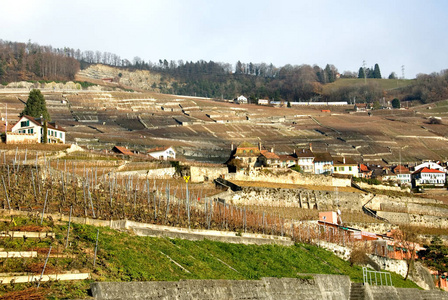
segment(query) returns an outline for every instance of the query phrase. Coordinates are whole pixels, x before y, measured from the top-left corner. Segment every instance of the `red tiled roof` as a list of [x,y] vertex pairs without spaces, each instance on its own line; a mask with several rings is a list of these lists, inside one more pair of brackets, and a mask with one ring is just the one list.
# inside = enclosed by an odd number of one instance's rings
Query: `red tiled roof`
[[113,147],[112,151],[121,153],[125,155],[133,155],[135,154],[128,149],[124,147],[118,146],[114,146],[114,149]]
[[426,167],[423,168],[418,170],[413,173],[413,174],[424,173],[445,173],[442,171],[434,169],[430,169]]
[[364,165],[365,164],[360,164],[359,168],[361,172],[369,172],[371,171],[368,166]]
[[279,156],[272,152],[270,152],[267,150],[261,150],[261,155],[265,156],[268,159],[279,159]]
[[396,174],[409,174],[410,172],[411,171],[407,168],[403,166],[399,165],[394,168],[393,167],[393,172]]

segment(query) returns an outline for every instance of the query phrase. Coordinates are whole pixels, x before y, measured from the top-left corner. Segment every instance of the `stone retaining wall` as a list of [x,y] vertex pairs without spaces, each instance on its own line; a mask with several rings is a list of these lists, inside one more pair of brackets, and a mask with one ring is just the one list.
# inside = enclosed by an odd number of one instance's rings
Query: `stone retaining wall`
[[388,220],[392,220],[396,224],[402,225],[407,225],[427,227],[432,227],[439,228],[448,229],[448,217],[442,217],[426,215],[411,214],[395,212],[377,211],[377,215]]
[[225,179],[231,180],[252,181],[262,182],[281,183],[303,185],[332,186],[351,187],[351,178],[339,178],[325,175],[305,174],[300,173],[287,169],[258,169],[250,170],[249,172],[245,171],[234,173],[230,173],[226,175]]
[[380,210],[382,211],[397,212],[415,214],[420,214],[436,216],[443,217],[448,217],[448,209],[443,207],[431,206],[413,203],[405,203],[407,204],[399,203],[380,203]]
[[324,191],[301,189],[266,188],[250,187],[242,187],[242,190],[226,196],[220,197],[232,203],[250,205],[261,205],[285,207],[298,207],[310,209],[329,210],[337,209],[336,208],[338,204],[342,207],[348,208],[351,210],[361,210],[363,204],[369,200],[370,196],[362,193],[355,193]]
[[402,189],[401,187],[391,186],[382,185],[382,184],[377,185],[373,185],[363,182],[357,182],[357,183],[361,188],[366,189],[372,189],[385,190],[403,192],[408,192],[411,190],[408,188]]

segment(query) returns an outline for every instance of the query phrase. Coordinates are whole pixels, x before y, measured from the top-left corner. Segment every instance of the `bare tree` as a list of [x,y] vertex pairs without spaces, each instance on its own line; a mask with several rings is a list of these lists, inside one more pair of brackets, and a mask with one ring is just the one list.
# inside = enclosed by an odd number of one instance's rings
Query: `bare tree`
[[401,248],[403,254],[403,258],[406,262],[407,267],[405,279],[406,281],[410,273],[413,269],[416,255],[416,251],[418,246],[418,235],[414,227],[408,226],[400,226],[400,228],[393,231],[392,237],[394,238],[395,246]]

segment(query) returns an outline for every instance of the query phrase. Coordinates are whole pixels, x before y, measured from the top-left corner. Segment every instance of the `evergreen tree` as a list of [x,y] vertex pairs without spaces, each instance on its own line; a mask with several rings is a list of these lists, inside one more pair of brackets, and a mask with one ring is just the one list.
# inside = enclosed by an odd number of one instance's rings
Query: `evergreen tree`
[[380,78],[380,79],[382,78],[379,66],[378,64],[375,64],[373,74],[373,78]]
[[358,74],[358,78],[364,78],[365,77],[365,73],[363,68],[361,67],[360,66]]
[[23,115],[27,115],[31,116],[35,118],[39,118],[42,116],[45,120],[50,121],[51,119],[46,107],[46,103],[44,97],[39,89],[34,89],[30,91],[29,96],[27,100],[26,105],[24,109],[21,113],[20,115],[23,116]]
[[48,139],[48,124],[46,120],[43,123],[43,130],[42,141],[40,142],[44,143],[47,143]]
[[391,103],[393,108],[399,108],[401,107],[400,100],[396,98],[394,98]]
[[336,77],[336,75],[334,71],[330,66],[331,65],[327,64],[324,71],[325,71],[325,74],[328,82],[330,82],[330,83],[335,81]]
[[389,75],[388,79],[397,79],[396,73],[394,72],[393,72]]

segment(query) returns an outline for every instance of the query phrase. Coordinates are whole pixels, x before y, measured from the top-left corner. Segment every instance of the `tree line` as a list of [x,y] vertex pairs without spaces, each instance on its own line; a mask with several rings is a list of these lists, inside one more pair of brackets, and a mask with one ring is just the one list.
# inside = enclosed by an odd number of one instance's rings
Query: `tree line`
[[[323,93],[323,85],[333,82],[340,78],[383,78],[378,63],[371,68],[360,67],[358,73],[346,71],[341,74],[334,65],[328,64],[323,68],[317,65],[288,65],[277,67],[271,63],[247,63],[238,61],[234,64],[200,60],[195,62],[191,61],[160,59],[156,62],[146,61],[137,56],[131,61],[113,53],[69,48],[54,48],[50,46],[43,46],[30,42],[26,43],[10,42],[0,40],[0,83],[24,80],[73,80],[76,73],[92,64],[102,64],[129,70],[146,70],[162,74],[162,80],[157,84],[153,84],[152,89],[167,93],[231,99],[243,94],[253,101],[262,98],[289,101],[323,101],[372,102],[386,95],[378,84],[371,82],[365,85],[343,86]],[[419,100],[425,103],[448,98],[447,84],[448,76],[446,71],[429,74],[418,74],[414,85],[388,92],[401,100]],[[397,79],[395,72],[390,74],[388,79]]]
[[5,83],[14,81],[31,80],[73,80],[75,75],[80,70],[80,63],[75,58],[68,56],[64,49],[56,48],[49,46],[41,46],[32,42],[26,43],[11,42],[0,40],[0,83]]

